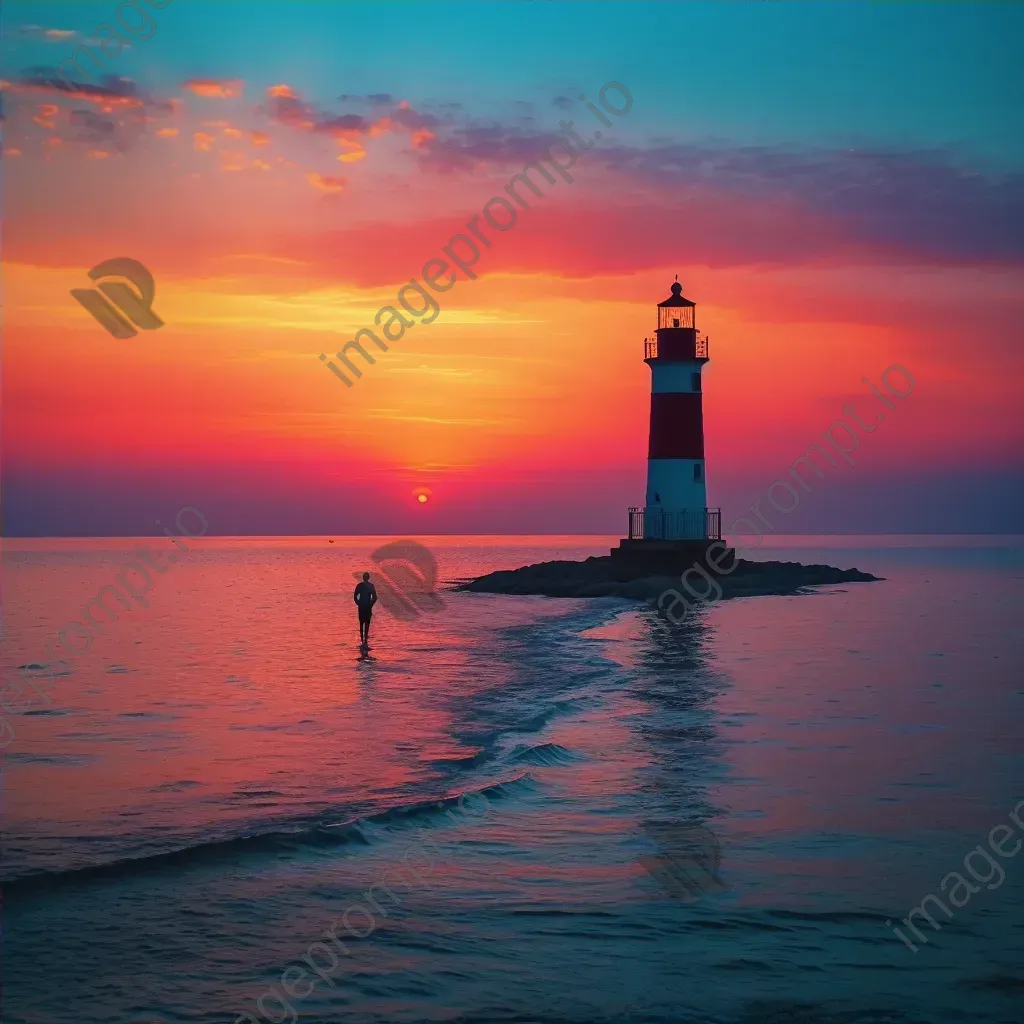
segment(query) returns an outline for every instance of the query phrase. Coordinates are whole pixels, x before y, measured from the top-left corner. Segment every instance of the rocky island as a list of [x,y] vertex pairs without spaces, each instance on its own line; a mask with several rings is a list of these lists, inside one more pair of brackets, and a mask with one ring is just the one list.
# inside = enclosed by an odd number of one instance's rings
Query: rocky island
[[513,570],[491,572],[479,578],[462,582],[453,589],[472,592],[578,598],[611,596],[641,601],[656,605],[661,595],[675,591],[693,602],[706,593],[714,599],[766,595],[789,595],[804,592],[806,588],[831,584],[880,581],[880,577],[855,569],[846,570],[824,565],[805,565],[794,562],[736,560],[731,572],[689,576],[689,593],[680,581],[679,574],[637,574],[633,579],[623,579],[620,564],[611,556],[592,556],[583,561],[551,561],[526,566]]

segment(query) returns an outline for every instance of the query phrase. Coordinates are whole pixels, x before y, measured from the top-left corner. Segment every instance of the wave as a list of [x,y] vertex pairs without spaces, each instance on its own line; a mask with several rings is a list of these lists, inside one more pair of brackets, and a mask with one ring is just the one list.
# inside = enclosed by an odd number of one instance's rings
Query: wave
[[547,766],[564,765],[579,760],[579,756],[567,748],[557,743],[548,742],[531,746],[519,746],[511,754],[509,759],[513,762]]
[[[620,675],[619,668],[605,657],[600,644],[582,639],[580,635],[613,620],[624,612],[617,601],[614,606],[597,601],[541,620],[498,628],[492,659],[508,667],[510,686],[497,691],[489,688],[461,700],[453,734],[465,745],[474,750],[475,763],[497,757],[503,761],[508,755],[502,754],[503,739],[541,733],[558,720],[572,717],[601,703],[601,691],[612,686]],[[519,748],[513,748],[510,755],[514,761]]]
[[120,858],[105,863],[53,871],[37,870],[2,879],[5,899],[45,889],[48,893],[57,887],[115,878],[119,880],[149,872],[208,864],[252,854],[273,854],[306,849],[371,845],[371,837],[377,837],[366,827],[428,824],[433,820],[451,820],[451,808],[467,814],[463,806],[474,797],[502,799],[533,782],[528,771],[481,787],[388,807],[370,814],[333,823],[303,821],[261,832],[197,842],[183,847],[140,856]]

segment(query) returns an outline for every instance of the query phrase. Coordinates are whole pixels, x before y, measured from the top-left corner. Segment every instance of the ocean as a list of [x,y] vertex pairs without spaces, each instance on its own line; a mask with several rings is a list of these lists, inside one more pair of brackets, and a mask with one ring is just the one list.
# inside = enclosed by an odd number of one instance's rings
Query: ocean
[[[52,671],[43,694],[20,703],[3,761],[4,1021],[8,1024],[130,1024],[146,1022],[691,1022],[703,1024],[933,1024],[1024,1021],[1024,851],[1011,854],[1024,794],[1020,609],[1024,595],[1024,537],[772,537],[756,556],[860,568],[886,580],[821,588],[812,594],[721,601],[676,626],[630,602],[440,592],[444,607],[401,618],[378,606],[368,655],[361,653],[351,588],[385,538],[199,538],[145,590],[146,607],[120,608],[86,650],[61,664],[44,646],[136,557],[137,539],[5,541],[4,682]],[[613,537],[424,537],[444,583],[541,560],[607,553]],[[161,537],[147,542],[164,555],[175,549]]]

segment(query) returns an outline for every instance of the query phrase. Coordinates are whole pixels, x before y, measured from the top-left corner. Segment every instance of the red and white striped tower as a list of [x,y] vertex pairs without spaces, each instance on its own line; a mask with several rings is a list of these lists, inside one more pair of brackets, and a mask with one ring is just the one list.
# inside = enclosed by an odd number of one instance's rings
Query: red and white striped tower
[[705,473],[702,395],[702,368],[708,360],[708,339],[699,335],[695,325],[695,303],[682,296],[682,286],[676,281],[671,287],[671,296],[659,304],[656,337],[645,341],[645,361],[652,370],[651,402],[646,499],[643,514],[642,538],[662,540],[706,540],[709,536]]
[[629,509],[629,534],[611,552],[620,579],[632,579],[647,575],[688,570],[697,565],[714,565],[708,550],[717,545],[718,569],[732,563],[734,551],[721,543],[721,509],[707,509],[702,394],[702,368],[709,358],[708,339],[695,329],[695,304],[682,295],[682,285],[673,283],[670,297],[659,304],[655,338],[644,338],[645,361],[652,371],[646,505]]

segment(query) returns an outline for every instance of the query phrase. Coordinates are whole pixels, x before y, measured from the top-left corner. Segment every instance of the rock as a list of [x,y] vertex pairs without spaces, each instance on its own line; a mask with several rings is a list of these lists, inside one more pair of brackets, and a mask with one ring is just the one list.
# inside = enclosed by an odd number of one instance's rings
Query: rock
[[[665,591],[676,590],[689,600],[695,600],[680,583],[679,576],[646,576],[626,581],[613,578],[611,557],[593,556],[583,561],[552,561],[525,566],[518,569],[493,572],[479,578],[460,583],[453,589],[473,592],[579,598],[612,596],[655,604]],[[804,565],[794,562],[754,562],[737,558],[734,571],[713,577],[721,591],[721,599],[743,596],[795,594],[808,587],[853,582],[873,582],[883,579],[855,569],[844,570],[825,565]],[[699,593],[709,589],[715,599],[719,596],[703,577],[690,574],[689,585]]]

